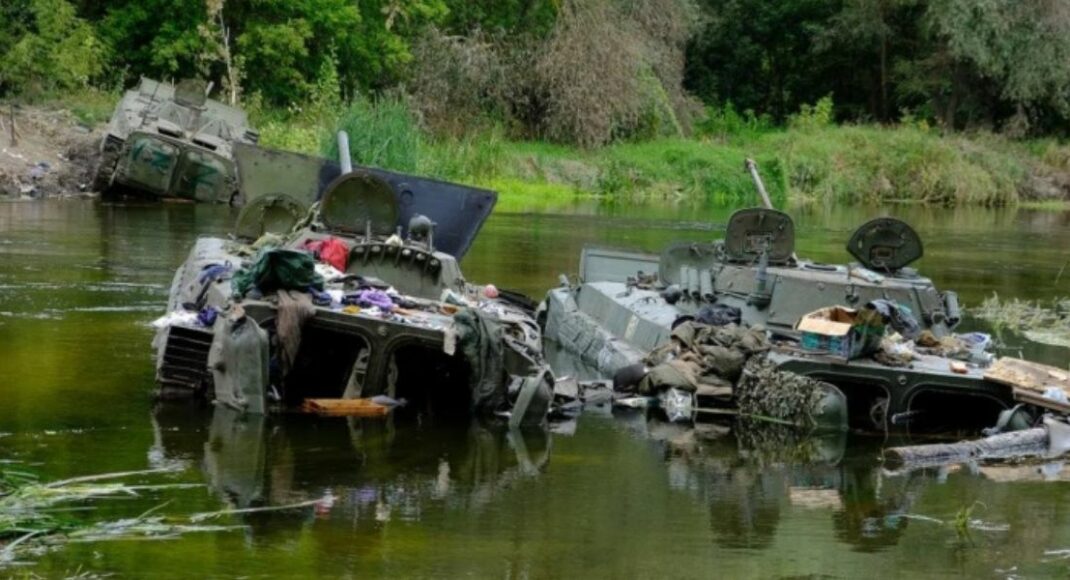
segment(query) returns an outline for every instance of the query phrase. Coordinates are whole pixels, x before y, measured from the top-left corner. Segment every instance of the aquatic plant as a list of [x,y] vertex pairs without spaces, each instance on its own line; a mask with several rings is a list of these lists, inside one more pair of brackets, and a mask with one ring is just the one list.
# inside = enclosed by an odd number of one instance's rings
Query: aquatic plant
[[105,522],[83,522],[59,516],[76,509],[89,509],[93,508],[59,508],[60,504],[139,496],[140,492],[197,487],[201,484],[173,484],[136,485],[113,482],[118,479],[174,472],[177,468],[161,469],[101,474],[44,483],[33,473],[15,470],[0,470],[0,568],[15,563],[23,554],[38,553],[59,547],[66,543],[110,541],[132,539],[165,539],[176,538],[187,533],[228,531],[241,526],[209,526],[175,521],[170,518],[152,515],[166,505],[158,506],[137,517]]
[[1056,298],[1047,303],[1039,301],[1026,301],[1015,299],[1004,301],[994,292],[993,295],[972,311],[974,315],[993,325],[997,332],[1004,329],[1020,333],[1032,341],[1059,346],[1070,347],[1070,298]]

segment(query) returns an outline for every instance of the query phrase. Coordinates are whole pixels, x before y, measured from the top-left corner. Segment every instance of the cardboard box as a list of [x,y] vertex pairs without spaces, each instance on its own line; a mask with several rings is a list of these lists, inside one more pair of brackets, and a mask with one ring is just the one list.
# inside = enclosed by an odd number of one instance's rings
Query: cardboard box
[[825,353],[849,359],[857,358],[875,351],[879,346],[880,340],[884,334],[884,326],[879,316],[874,316],[867,312],[861,313],[856,310],[840,306],[834,306],[818,310],[804,316],[795,327],[800,333],[801,346],[804,350]]

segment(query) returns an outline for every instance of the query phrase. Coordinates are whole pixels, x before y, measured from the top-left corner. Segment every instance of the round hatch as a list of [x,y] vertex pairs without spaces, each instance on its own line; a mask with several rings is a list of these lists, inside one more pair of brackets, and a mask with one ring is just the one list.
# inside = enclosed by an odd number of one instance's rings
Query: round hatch
[[903,268],[921,258],[923,254],[923,247],[921,239],[913,228],[901,220],[886,217],[872,220],[857,229],[848,242],[847,251],[868,269],[893,272]]
[[286,234],[301,220],[307,215],[308,208],[291,196],[284,194],[269,194],[257,198],[245,205],[238,217],[235,234],[240,238],[253,239],[258,238],[265,233]]
[[369,223],[373,234],[380,235],[388,235],[394,232],[397,227],[400,213],[397,200],[393,189],[385,180],[365,171],[355,171],[336,178],[326,189],[320,204],[320,220],[329,230],[355,234],[363,233]]
[[795,237],[793,220],[785,213],[773,209],[759,208],[748,208],[735,211],[730,218],[726,230],[724,245],[726,259],[731,262],[756,263],[764,252],[770,264],[781,264],[790,261],[794,254]]

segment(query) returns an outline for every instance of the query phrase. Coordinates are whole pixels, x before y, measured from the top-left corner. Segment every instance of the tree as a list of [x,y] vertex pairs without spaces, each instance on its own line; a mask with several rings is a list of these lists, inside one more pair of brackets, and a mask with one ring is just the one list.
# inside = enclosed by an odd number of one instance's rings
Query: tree
[[831,87],[845,71],[830,67],[825,57],[814,50],[816,40],[835,12],[835,5],[825,0],[701,0],[705,23],[690,43],[687,52],[686,87],[705,102],[715,105],[731,102],[742,110],[750,109],[762,114],[767,113],[782,122],[803,103],[812,103],[833,91]]
[[216,60],[222,64],[224,71],[222,88],[226,96],[226,100],[232,105],[237,104],[241,90],[241,86],[243,74],[240,59],[236,58],[232,47],[231,32],[224,18],[225,0],[206,0],[207,18],[207,23],[201,27],[201,32],[213,50],[205,58],[211,60]]
[[111,0],[107,13],[99,27],[102,37],[107,40],[128,82],[144,76],[160,79],[175,79],[208,75],[204,55],[211,50],[210,40],[201,33],[201,28],[209,21],[205,0]]
[[5,49],[0,59],[0,89],[27,92],[85,87],[104,71],[106,50],[89,24],[76,16],[74,6],[63,0],[32,0],[19,6],[18,2],[0,9],[7,15],[18,17],[17,23],[7,30],[7,37],[0,37],[0,48]]
[[[916,26],[916,16],[903,18],[903,12],[918,4],[919,0],[843,0],[840,10],[831,17],[816,38],[816,49],[821,56],[840,61],[836,68],[857,71],[853,78],[866,77],[865,72],[876,70],[873,80],[864,78],[859,96],[869,103],[866,110],[870,117],[885,121],[891,121],[895,112],[891,108],[894,96],[891,92],[893,61],[896,57],[895,44],[909,41],[912,36],[912,28]],[[836,91],[840,99],[850,102],[854,96],[850,89]]]
[[929,0],[928,21],[932,35],[945,45],[950,57],[975,69],[981,77],[995,82],[999,88],[999,96],[1014,105],[1019,122],[1031,113],[1035,119],[1042,113],[1037,109],[1053,109],[1064,119],[1070,117],[1070,3],[1060,0],[1020,0],[1013,2],[998,0]]

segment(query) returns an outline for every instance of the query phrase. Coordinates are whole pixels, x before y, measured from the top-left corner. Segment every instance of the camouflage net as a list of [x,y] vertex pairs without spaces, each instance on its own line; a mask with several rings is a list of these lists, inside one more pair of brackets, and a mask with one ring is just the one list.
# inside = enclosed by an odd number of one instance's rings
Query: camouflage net
[[741,414],[774,420],[806,428],[817,427],[818,419],[815,415],[828,392],[836,390],[831,385],[790,372],[780,370],[763,355],[771,348],[764,332],[735,325],[712,326],[686,321],[674,329],[671,342],[652,351],[643,362],[651,368],[638,386],[639,394],[650,395],[672,388],[689,392],[721,390],[730,392]]
[[780,370],[772,363],[761,357],[753,357],[745,365],[742,376],[735,386],[734,395],[740,414],[774,419],[806,427],[814,427],[816,423],[813,411],[817,409],[821,400],[832,387],[827,383],[790,372]]

